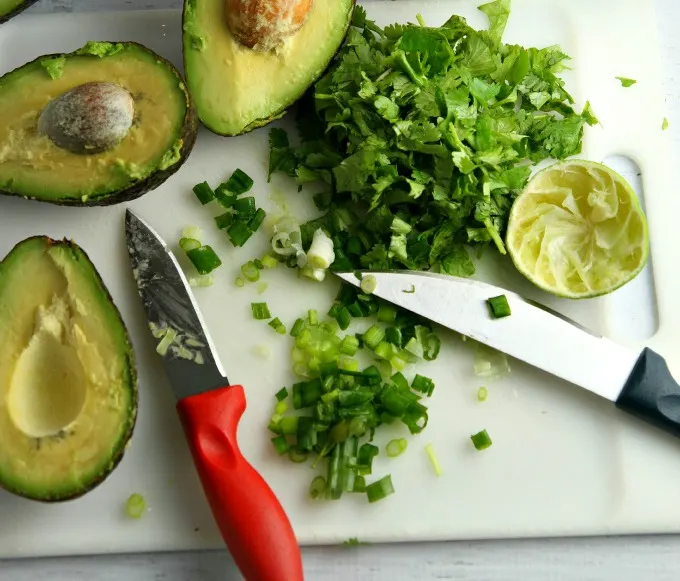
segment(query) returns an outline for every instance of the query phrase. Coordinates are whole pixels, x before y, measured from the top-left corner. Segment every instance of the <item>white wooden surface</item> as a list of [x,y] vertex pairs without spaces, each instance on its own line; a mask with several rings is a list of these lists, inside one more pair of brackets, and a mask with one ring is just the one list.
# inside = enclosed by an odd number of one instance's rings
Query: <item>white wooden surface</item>
[[[674,580],[680,578],[680,537],[651,537],[562,539],[424,544],[351,548],[311,548],[304,551],[307,579],[391,580],[442,579],[510,581],[604,580]],[[111,581],[121,579],[127,581],[162,579],[169,581],[210,581],[238,579],[238,574],[227,554],[220,552],[125,556],[106,556],[87,558],[0,562],[0,581],[32,581],[42,579],[54,581]],[[680,153],[680,22],[680,6],[676,0],[655,0],[666,74],[665,86],[670,114],[670,125],[677,149]],[[140,3],[129,0],[43,0],[31,12],[179,7],[180,0],[146,0]],[[12,526],[0,520],[0,526]]]

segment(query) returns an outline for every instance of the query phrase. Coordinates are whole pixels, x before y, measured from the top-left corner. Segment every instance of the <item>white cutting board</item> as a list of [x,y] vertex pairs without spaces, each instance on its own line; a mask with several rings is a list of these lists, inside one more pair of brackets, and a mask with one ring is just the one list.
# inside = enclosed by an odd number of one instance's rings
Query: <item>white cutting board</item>
[[[310,193],[298,193],[289,180],[277,178],[268,186],[265,179],[267,128],[239,138],[220,138],[202,130],[190,161],[164,185],[129,205],[172,243],[185,225],[199,225],[226,263],[216,274],[216,285],[196,292],[231,382],[245,384],[249,404],[239,431],[242,450],[278,493],[302,544],[336,543],[355,536],[364,541],[388,541],[680,531],[680,442],[630,418],[607,403],[514,360],[510,377],[487,385],[491,394],[484,405],[475,400],[480,381],[472,374],[472,352],[450,332],[438,360],[419,369],[437,381],[427,431],[412,439],[404,457],[376,461],[376,477],[390,471],[398,494],[371,506],[360,496],[348,495],[339,502],[310,502],[305,495],[314,471],[274,456],[266,429],[275,391],[293,382],[289,360],[290,338],[277,336],[266,324],[251,320],[249,302],[266,299],[273,313],[288,324],[311,307],[327,309],[338,285],[300,281],[287,268],[265,273],[270,289],[260,298],[253,285],[239,290],[233,284],[240,264],[266,249],[264,233],[237,251],[213,228],[211,210],[198,205],[190,189],[197,182],[219,183],[238,166],[255,178],[255,191],[261,205],[273,213],[272,191],[285,195],[293,211],[311,217]],[[111,477],[84,498],[60,505],[42,505],[0,492],[0,557],[208,548],[223,546],[198,483],[174,409],[174,400],[148,334],[128,264],[123,231],[124,205],[95,209],[73,209],[5,198],[0,199],[0,255],[26,236],[42,233],[55,237],[71,237],[87,251],[99,269],[130,329],[139,363],[140,395],[139,419],[131,447]],[[664,113],[654,20],[649,3],[635,0],[515,0],[505,40],[531,46],[558,43],[574,58],[568,86],[580,106],[588,97],[603,125],[588,131],[584,156],[599,161],[614,153],[631,155],[642,169],[652,237],[654,278],[650,268],[630,285],[606,299],[578,302],[553,301],[526,285],[506,262],[492,267],[490,278],[549,303],[595,329],[632,345],[645,339],[669,358],[680,378],[680,280],[670,251],[680,243],[675,222],[680,213],[675,177],[668,167],[669,141],[660,128]],[[176,11],[21,16],[0,28],[0,72],[5,72],[43,53],[71,51],[89,40],[137,40],[180,64],[180,13]],[[366,2],[370,16],[383,24],[414,19],[418,11],[430,24],[440,24],[454,11],[469,17],[475,27],[485,24],[473,1]],[[122,505],[131,492],[142,492],[152,508],[139,522],[125,518]],[[445,469],[442,478],[435,478],[422,449],[431,440]],[[487,428],[495,444],[482,454],[472,448],[468,435]],[[263,359],[252,352],[259,343],[271,346],[272,358]],[[616,75],[638,78],[636,86],[622,90]],[[652,287],[659,305],[657,318]]]

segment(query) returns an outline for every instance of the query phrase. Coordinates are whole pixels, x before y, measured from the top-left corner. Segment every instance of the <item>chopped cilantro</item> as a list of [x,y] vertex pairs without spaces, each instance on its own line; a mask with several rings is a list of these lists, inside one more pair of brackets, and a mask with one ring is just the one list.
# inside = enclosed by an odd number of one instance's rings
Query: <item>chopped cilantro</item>
[[598,123],[588,102],[579,114],[560,74],[570,58],[556,45],[540,49],[502,43],[502,38],[510,13],[510,0],[494,0],[478,7],[489,19],[489,29],[478,31],[469,26],[464,18],[454,15],[440,27],[429,27],[419,18],[417,24],[396,24],[382,28],[367,18],[365,9],[357,5],[349,34],[328,71],[315,84],[299,108],[296,121],[301,144],[293,147],[285,131],[277,128],[270,131],[269,173],[281,172],[295,178],[299,186],[315,181],[314,194],[323,215],[301,229],[305,248],[311,232],[322,226],[332,237],[336,256],[330,270],[379,270],[404,268],[470,276],[475,270],[468,248],[492,246],[505,253],[503,240],[510,208],[531,175],[531,166],[548,158],[563,159],[581,152],[584,126]]
[[623,77],[617,76],[616,79],[620,81],[622,86],[625,88],[631,87],[633,85],[637,83],[638,82],[634,79]]

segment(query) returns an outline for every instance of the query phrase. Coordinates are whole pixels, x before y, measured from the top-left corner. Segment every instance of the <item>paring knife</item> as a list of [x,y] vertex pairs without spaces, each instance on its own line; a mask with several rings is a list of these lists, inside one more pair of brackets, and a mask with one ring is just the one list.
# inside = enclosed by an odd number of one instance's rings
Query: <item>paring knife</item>
[[[507,290],[474,280],[430,273],[409,271],[336,273],[340,278],[356,286],[361,285],[357,276],[374,276],[377,284],[373,294],[377,296],[588,390],[613,402],[620,408],[680,438],[680,387],[671,374],[663,357],[648,348],[636,351],[584,330],[575,324]],[[495,319],[490,316],[487,299],[505,294],[511,309],[511,316]]]
[[211,339],[186,279],[173,254],[157,233],[128,209],[126,219],[126,237],[133,272],[151,330],[158,339],[170,330],[170,338],[177,333],[162,357],[166,372],[177,398],[177,410],[205,493],[223,538],[241,572],[248,581],[302,581],[303,573],[300,549],[288,518],[273,491],[241,454],[237,441],[237,426],[246,406],[245,394],[242,385],[229,385]]

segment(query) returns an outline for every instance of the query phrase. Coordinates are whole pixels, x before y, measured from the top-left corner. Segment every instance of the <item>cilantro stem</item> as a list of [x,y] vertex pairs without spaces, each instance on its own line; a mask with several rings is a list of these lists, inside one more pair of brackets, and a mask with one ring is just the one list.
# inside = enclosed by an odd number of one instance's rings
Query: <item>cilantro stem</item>
[[503,241],[493,223],[491,218],[486,218],[483,222],[488,232],[495,244],[499,252],[503,255],[507,254]]

